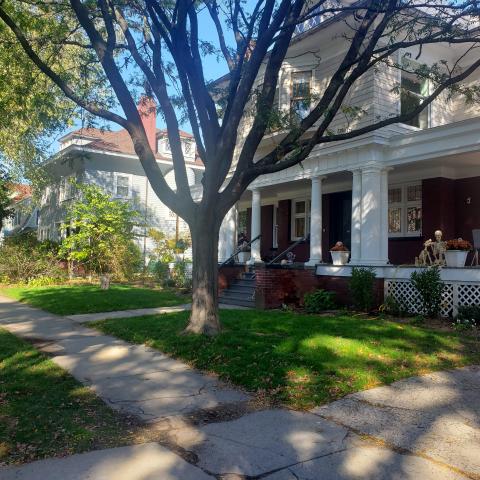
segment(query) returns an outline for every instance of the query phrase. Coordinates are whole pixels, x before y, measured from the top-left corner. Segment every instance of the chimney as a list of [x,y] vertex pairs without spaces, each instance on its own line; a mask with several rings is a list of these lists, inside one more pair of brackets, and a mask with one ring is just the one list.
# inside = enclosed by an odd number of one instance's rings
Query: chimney
[[146,133],[149,144],[155,154],[157,152],[156,131],[156,105],[155,101],[152,97],[143,95],[140,99],[138,106],[138,110]]

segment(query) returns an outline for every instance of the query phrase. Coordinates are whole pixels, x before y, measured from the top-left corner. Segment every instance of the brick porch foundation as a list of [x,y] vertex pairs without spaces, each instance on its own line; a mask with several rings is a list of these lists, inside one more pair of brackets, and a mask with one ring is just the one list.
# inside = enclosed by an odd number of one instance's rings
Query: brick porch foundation
[[[348,306],[352,304],[349,288],[350,277],[321,276],[315,275],[315,267],[295,265],[274,265],[270,266],[256,265],[256,307],[262,309],[271,309],[278,308],[285,304],[302,305],[304,295],[317,289],[323,289],[336,292],[336,300],[338,304]],[[378,277],[375,281],[375,306],[382,304],[384,296],[384,280]]]

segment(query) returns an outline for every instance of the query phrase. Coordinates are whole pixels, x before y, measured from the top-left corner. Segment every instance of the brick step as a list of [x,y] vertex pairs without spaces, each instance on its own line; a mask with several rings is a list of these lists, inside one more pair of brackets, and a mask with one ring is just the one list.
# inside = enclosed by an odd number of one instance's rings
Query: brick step
[[229,291],[233,292],[234,291],[240,293],[248,294],[252,294],[256,291],[256,286],[254,285],[240,285],[235,283],[230,286],[226,291]]

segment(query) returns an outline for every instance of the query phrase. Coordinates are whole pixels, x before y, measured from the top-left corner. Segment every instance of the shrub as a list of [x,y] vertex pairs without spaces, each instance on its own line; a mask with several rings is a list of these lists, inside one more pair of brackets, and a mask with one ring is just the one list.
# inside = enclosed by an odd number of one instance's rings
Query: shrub
[[380,307],[380,312],[399,317],[404,315],[409,312],[405,307],[402,301],[397,299],[391,295],[388,295],[385,299],[383,304]]
[[169,264],[159,261],[155,261],[150,263],[149,268],[154,275],[157,282],[162,286],[166,285],[170,277]]
[[33,278],[28,281],[28,286],[31,287],[39,287],[55,285],[61,284],[64,279],[63,278],[48,276],[38,276],[40,277]]
[[304,305],[306,313],[319,313],[325,310],[330,310],[335,308],[335,300],[334,302],[335,293],[321,289],[312,292],[304,295]]
[[191,277],[189,273],[188,266],[189,262],[184,261],[178,261],[174,266],[171,273],[171,276],[174,282],[174,284],[177,288],[188,289],[192,288],[192,281]]
[[128,281],[133,279],[135,275],[142,271],[143,265],[143,255],[139,248],[133,240],[129,241],[113,241],[111,247],[112,257],[111,255],[110,272],[115,281]]
[[458,310],[458,314],[453,325],[457,329],[468,329],[480,326],[480,305],[473,305],[471,306],[460,306]]
[[441,311],[442,297],[444,286],[440,276],[440,270],[438,266],[433,266],[419,272],[416,271],[411,274],[411,280],[412,284],[420,296],[421,308],[422,313],[431,318],[438,317]]
[[0,248],[0,278],[7,283],[26,283],[31,282],[35,279],[44,277],[55,278],[56,283],[66,278],[66,273],[60,266],[58,260],[50,247],[48,248],[43,244],[37,241],[33,234],[27,234],[14,237],[8,238]]
[[374,300],[374,283],[376,275],[374,269],[371,267],[354,267],[352,270],[352,274],[349,285],[352,296],[354,307],[359,310],[367,312],[371,311]]

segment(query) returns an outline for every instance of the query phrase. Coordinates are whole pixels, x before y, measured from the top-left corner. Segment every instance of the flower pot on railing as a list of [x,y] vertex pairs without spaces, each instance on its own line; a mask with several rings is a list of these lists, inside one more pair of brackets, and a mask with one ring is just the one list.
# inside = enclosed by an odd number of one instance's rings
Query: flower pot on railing
[[334,247],[331,248],[330,252],[332,259],[333,265],[343,265],[347,264],[349,259],[350,253],[348,249],[347,249],[342,242],[337,242]]
[[465,266],[466,261],[468,253],[472,248],[472,245],[468,241],[458,238],[459,239],[450,240],[446,242],[446,246],[445,257],[447,267],[455,267],[460,268]]
[[467,254],[468,256],[468,251],[456,250],[446,250],[445,255],[446,263],[447,267],[464,267],[466,262]]

